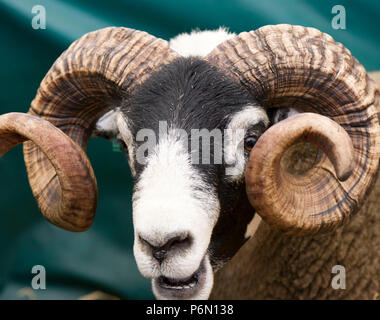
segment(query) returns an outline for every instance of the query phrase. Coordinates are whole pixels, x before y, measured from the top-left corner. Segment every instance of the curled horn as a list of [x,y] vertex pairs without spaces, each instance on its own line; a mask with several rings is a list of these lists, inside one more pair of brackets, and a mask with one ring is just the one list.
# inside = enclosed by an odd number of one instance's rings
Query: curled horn
[[[177,56],[169,49],[168,42],[154,37],[144,32],[123,28],[111,27],[86,34],[75,42],[58,58],[44,78],[32,103],[28,115],[7,115],[1,119],[3,140],[8,142],[4,150],[25,140],[31,140],[24,143],[24,157],[31,187],[40,209],[44,216],[55,225],[71,231],[84,231],[91,226],[96,211],[97,197],[97,189],[96,180],[85,152],[86,146],[93,133],[97,120],[108,111],[118,106],[122,99],[131,95],[137,85],[145,80],[149,74]],[[47,121],[53,124],[48,126]]]
[[[63,191],[61,195],[61,201],[54,202],[43,211],[43,215],[53,223],[69,229],[74,219],[76,224],[87,225],[93,217],[93,213],[96,209],[97,199],[97,185],[95,176],[90,163],[86,155],[80,147],[69,137],[49,122],[40,118],[23,113],[11,113],[0,116],[0,158],[13,147],[25,141],[29,140],[36,143],[55,171],[60,185]],[[76,213],[75,208],[80,206],[80,209],[75,216],[63,215],[60,213],[65,212]]]
[[[211,63],[228,72],[250,91],[265,108],[282,107],[292,107],[308,112],[299,117],[291,118],[270,128],[259,140],[250,155],[250,159],[246,167],[246,186],[248,198],[253,206],[266,222],[289,233],[300,234],[311,234],[333,230],[359,209],[375,179],[378,168],[380,153],[380,103],[379,93],[374,82],[370,80],[364,68],[343,45],[334,41],[332,37],[313,28],[287,25],[265,26],[255,31],[241,33],[236,37],[219,45],[207,58]],[[313,167],[303,175],[295,176],[288,173],[281,165],[280,159],[288,148],[302,141],[311,142],[325,152]]]

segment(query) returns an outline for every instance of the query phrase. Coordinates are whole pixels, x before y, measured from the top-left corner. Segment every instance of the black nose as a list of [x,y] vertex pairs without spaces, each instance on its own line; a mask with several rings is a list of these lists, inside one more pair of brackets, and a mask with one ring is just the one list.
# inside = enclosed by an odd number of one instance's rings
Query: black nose
[[167,254],[167,250],[166,249],[162,249],[158,248],[160,249],[154,249],[152,250],[153,254],[153,257],[160,262],[162,262],[165,258]]
[[191,237],[186,233],[185,233],[171,237],[167,237],[170,238],[162,245],[156,246],[158,245],[153,245],[154,241],[148,241],[140,236],[142,243],[151,249],[153,257],[161,263],[169,254],[175,252],[173,251],[184,249],[191,245]]

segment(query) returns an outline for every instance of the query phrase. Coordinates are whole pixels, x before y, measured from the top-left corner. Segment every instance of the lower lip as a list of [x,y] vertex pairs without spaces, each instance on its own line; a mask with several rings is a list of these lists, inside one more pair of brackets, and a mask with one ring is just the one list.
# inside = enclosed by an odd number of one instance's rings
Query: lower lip
[[197,272],[193,274],[190,278],[185,280],[177,281],[166,279],[163,277],[158,278],[158,282],[161,288],[172,290],[190,290],[196,286],[197,286],[198,282],[198,270]]
[[164,277],[160,277],[153,280],[155,287],[159,291],[160,295],[165,296],[169,299],[189,299],[197,293],[203,286],[205,282],[205,276],[206,271],[205,262],[205,258],[203,258],[199,268],[190,278],[192,280],[182,281],[170,280],[169,279],[170,283],[166,282]]

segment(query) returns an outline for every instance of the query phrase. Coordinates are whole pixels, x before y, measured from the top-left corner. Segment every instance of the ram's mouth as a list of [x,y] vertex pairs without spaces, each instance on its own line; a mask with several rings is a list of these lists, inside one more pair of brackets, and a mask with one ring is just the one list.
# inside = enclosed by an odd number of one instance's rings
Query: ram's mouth
[[199,274],[200,272],[198,271],[189,277],[184,279],[172,279],[164,277],[159,277],[158,279],[158,283],[161,288],[173,290],[190,290],[194,288],[198,285]]
[[188,277],[180,279],[169,278],[162,276],[152,280],[153,291],[158,299],[207,299],[212,287],[213,279],[213,273],[207,255],[202,261],[198,270]]

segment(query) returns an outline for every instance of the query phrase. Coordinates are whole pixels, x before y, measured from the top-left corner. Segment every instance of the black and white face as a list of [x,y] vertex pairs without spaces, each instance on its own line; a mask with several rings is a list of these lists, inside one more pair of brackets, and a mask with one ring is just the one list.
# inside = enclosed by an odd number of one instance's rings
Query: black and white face
[[98,123],[98,130],[111,131],[127,146],[127,156],[135,182],[133,197],[133,219],[135,235],[134,252],[139,269],[145,277],[152,279],[154,293],[158,299],[207,299],[213,286],[213,272],[230,259],[247,239],[247,227],[254,218],[254,209],[250,206],[245,193],[244,171],[250,150],[269,124],[267,114],[243,88],[204,61],[196,58],[181,58],[156,73],[140,87],[134,96],[117,111],[113,111],[103,117]]

